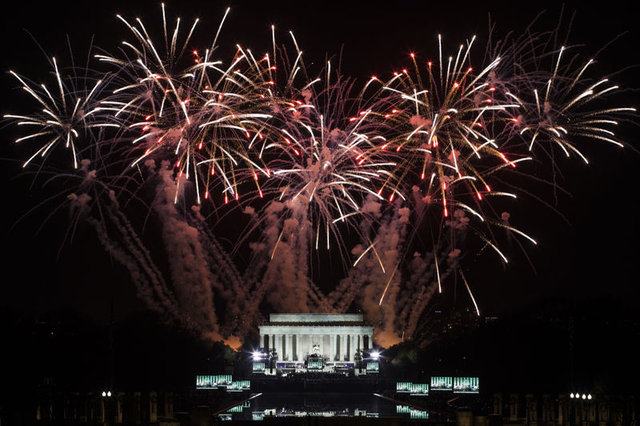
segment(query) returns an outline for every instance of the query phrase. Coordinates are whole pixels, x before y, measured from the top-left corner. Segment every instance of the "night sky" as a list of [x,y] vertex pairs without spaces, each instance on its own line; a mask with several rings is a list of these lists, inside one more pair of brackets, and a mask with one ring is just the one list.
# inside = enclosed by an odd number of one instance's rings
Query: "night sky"
[[[603,143],[584,148],[593,165],[586,167],[578,160],[559,160],[564,175],[558,183],[573,195],[559,195],[556,205],[552,191],[541,188],[540,196],[558,211],[548,208],[533,199],[525,200],[511,212],[513,224],[536,237],[540,245],[526,249],[535,271],[516,247],[508,249],[514,261],[505,268],[495,257],[479,256],[469,264],[474,266],[468,277],[478,296],[481,311],[487,315],[518,311],[557,298],[570,305],[585,300],[609,300],[634,313],[640,294],[637,276],[640,231],[637,207],[640,203],[637,174],[640,158],[637,152],[640,129],[628,124],[622,132],[631,147],[621,150]],[[452,47],[474,34],[486,39],[489,13],[496,26],[496,37],[521,29],[546,8],[537,28],[546,29],[555,27],[561,8],[556,2],[439,2],[398,0],[376,8],[368,2],[260,2],[235,2],[222,33],[222,44],[243,43],[261,51],[270,47],[269,26],[274,23],[277,29],[294,31],[308,62],[323,63],[326,53],[337,55],[343,48],[342,71],[363,81],[373,74],[386,75],[408,63],[410,51],[424,58],[437,55],[437,33]],[[102,251],[90,229],[79,227],[71,242],[63,242],[67,231],[67,211],[58,212],[38,230],[50,211],[39,208],[18,221],[49,194],[38,178],[32,188],[30,176],[19,176],[21,168],[15,161],[24,159],[27,151],[14,147],[15,129],[1,128],[0,175],[2,191],[0,233],[2,240],[0,291],[0,307],[39,313],[66,306],[101,323],[108,320],[110,299],[116,300],[116,315],[120,317],[145,308],[135,297],[126,273]],[[49,55],[65,56],[65,35],[69,34],[74,50],[85,51],[92,34],[96,34],[96,44],[112,50],[120,39],[123,27],[114,19],[117,12],[129,17],[140,16],[147,23],[160,23],[160,2],[84,2],[80,5],[66,1],[48,2],[17,2],[15,12],[1,14],[3,71],[12,69],[38,80],[49,71],[44,57],[24,29],[29,31]],[[607,1],[594,8],[582,2],[565,3],[563,21],[566,25],[572,12],[576,12],[570,39],[575,44],[585,43],[585,52],[593,52],[616,39],[600,56],[599,70],[604,74],[640,64],[636,17],[618,1]],[[215,1],[182,2],[167,1],[168,14],[201,19],[199,34],[214,33],[228,3]],[[12,112],[27,99],[12,78],[4,72],[0,77],[2,92],[1,114]],[[614,76],[622,87],[638,87],[639,74],[637,66]],[[627,92],[623,96],[631,106],[638,106],[638,92]]]

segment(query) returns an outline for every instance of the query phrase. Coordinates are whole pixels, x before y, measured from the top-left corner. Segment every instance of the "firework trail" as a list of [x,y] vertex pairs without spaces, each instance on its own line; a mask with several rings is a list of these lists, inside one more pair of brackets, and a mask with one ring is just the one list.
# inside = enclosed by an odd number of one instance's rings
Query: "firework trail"
[[[134,37],[131,42],[125,41],[118,55],[99,54],[95,56],[101,61],[114,66],[119,85],[108,100],[103,101],[104,108],[123,122],[121,139],[130,139],[127,155],[131,169],[147,159],[169,160],[178,176],[183,176],[194,183],[197,204],[210,197],[216,187],[225,203],[232,199],[238,200],[243,182],[252,181],[254,190],[261,191],[258,177],[269,177],[269,171],[261,159],[270,130],[268,105],[271,101],[268,94],[273,81],[268,80],[269,66],[266,57],[256,61],[250,50],[246,51],[239,46],[228,67],[213,57],[217,48],[217,37],[226,17],[222,21],[211,46],[202,52],[187,49],[198,23],[196,18],[185,37],[180,31],[180,18],[172,32],[168,29],[163,5],[163,26],[164,42],[159,46],[153,42],[140,18],[133,24],[118,16]],[[175,200],[180,189],[179,184],[176,189]]]
[[[526,162],[553,163],[554,151],[587,160],[584,147],[593,142],[624,146],[614,131],[620,123],[634,117],[635,108],[611,105],[620,89],[610,78],[595,76],[595,59],[581,59],[575,47],[550,48],[555,33],[532,33],[528,28],[522,37],[489,43],[481,61],[474,52],[475,36],[448,54],[440,35],[432,60],[411,54],[408,67],[384,78],[372,77],[360,85],[340,74],[329,60],[318,74],[308,70],[295,37],[290,33],[294,51],[278,48],[272,26],[272,51],[260,56],[237,44],[229,61],[221,58],[219,38],[228,10],[204,49],[193,42],[200,22],[169,24],[163,4],[160,42],[140,19],[117,18],[130,35],[114,53],[101,50],[94,58],[103,71],[64,69],[52,58],[52,85],[37,85],[18,73],[10,71],[36,106],[31,113],[5,115],[13,124],[28,131],[15,142],[29,146],[23,166],[54,175],[48,182],[68,182],[63,190],[74,221],[86,220],[94,229],[104,249],[128,270],[139,295],[153,310],[212,339],[238,343],[263,317],[263,310],[303,312],[345,312],[357,306],[378,329],[376,341],[386,346],[417,335],[433,297],[444,292],[451,277],[459,277],[477,314],[480,310],[462,269],[473,239],[508,264],[497,230],[519,243],[537,244],[533,238],[511,224],[501,199],[514,200],[521,192],[512,177],[530,178]],[[326,293],[311,276],[322,252],[342,261],[344,277]],[[157,232],[163,249],[155,249],[146,239],[147,227]],[[54,165],[64,147],[65,171]]]
[[[51,87],[44,84],[38,85],[13,71],[9,73],[18,80],[22,87],[36,103],[39,110],[29,115],[7,114],[3,118],[12,120],[16,125],[33,131],[15,140],[15,143],[38,145],[35,149],[31,147],[29,156],[22,166],[26,167],[38,157],[46,159],[60,146],[69,151],[72,167],[77,170],[81,162],[83,153],[91,149],[93,144],[100,140],[101,129],[119,126],[111,121],[109,116],[104,114],[100,106],[109,75],[102,79],[95,80],[87,75],[77,75],[75,69],[61,70],[55,57],[52,57],[50,61],[54,83]],[[70,74],[64,74],[68,70]]]

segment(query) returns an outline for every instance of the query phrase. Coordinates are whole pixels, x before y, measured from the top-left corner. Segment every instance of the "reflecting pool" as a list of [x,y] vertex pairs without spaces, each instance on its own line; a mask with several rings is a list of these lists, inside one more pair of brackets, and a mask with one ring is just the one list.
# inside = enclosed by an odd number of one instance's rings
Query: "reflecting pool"
[[320,417],[338,417],[399,418],[415,421],[442,421],[442,418],[415,402],[406,402],[398,401],[377,394],[367,393],[308,393],[270,392],[255,395],[251,398],[217,415],[221,420],[250,420],[259,421],[271,418]]

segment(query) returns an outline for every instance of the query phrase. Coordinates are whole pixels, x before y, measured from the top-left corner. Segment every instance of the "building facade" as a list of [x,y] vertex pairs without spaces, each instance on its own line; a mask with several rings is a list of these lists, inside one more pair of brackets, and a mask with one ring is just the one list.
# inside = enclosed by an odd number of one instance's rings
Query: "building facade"
[[270,321],[266,324],[259,326],[260,340],[260,348],[263,353],[274,354],[274,350],[279,365],[285,368],[298,370],[308,367],[309,360],[322,361],[322,367],[324,371],[341,367],[348,363],[352,364],[361,359],[363,353],[373,347],[373,327],[365,324],[363,314],[320,314],[310,313],[298,314],[289,313],[285,314],[270,314]]

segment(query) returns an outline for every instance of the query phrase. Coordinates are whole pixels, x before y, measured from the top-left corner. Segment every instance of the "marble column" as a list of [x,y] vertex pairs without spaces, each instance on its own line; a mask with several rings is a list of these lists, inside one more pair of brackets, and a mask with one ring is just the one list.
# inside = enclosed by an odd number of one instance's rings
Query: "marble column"
[[357,350],[357,335],[353,334],[351,335],[352,343],[352,350],[350,354],[351,360],[352,361],[356,360],[355,359],[355,355]]
[[345,351],[345,361],[349,361],[350,358],[351,360],[351,352],[353,352],[353,348],[351,346],[351,336],[347,333],[344,337],[344,338],[347,342],[344,347]]
[[322,336],[322,351],[323,357],[331,358],[331,352],[332,354],[331,345],[331,336],[330,334],[326,334]]
[[281,338],[282,338],[283,356],[283,360],[285,360],[287,355],[287,353],[289,350],[287,339],[287,335],[285,334],[283,334]]
[[335,361],[337,352],[336,344],[337,340],[336,338],[336,334],[332,334],[331,337],[331,351],[330,360]]
[[343,337],[345,337],[347,341],[347,348],[346,346],[347,352],[347,356],[346,360],[349,361],[351,360],[351,352],[353,352],[353,346],[351,342],[351,335],[349,334]]
[[355,356],[360,347],[359,336],[356,334],[353,335],[354,345],[354,350],[353,357],[355,361]]

